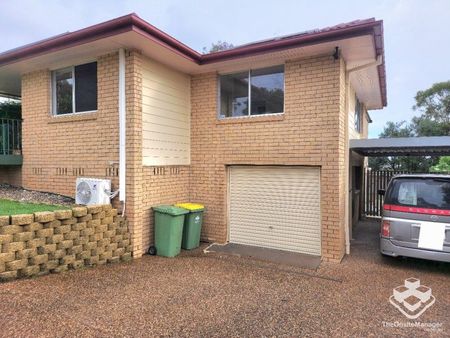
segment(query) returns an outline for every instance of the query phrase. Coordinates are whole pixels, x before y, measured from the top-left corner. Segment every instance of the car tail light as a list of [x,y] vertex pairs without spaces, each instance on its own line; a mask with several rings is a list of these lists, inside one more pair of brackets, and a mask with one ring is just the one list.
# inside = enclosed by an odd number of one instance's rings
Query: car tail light
[[390,237],[390,222],[386,220],[384,220],[382,221],[381,230],[381,236],[384,237]]

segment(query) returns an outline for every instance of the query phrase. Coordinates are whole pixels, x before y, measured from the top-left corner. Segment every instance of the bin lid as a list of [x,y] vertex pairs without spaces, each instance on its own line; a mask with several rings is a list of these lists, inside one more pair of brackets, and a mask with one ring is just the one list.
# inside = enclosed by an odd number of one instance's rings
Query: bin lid
[[161,213],[168,214],[174,216],[183,215],[188,213],[189,211],[183,208],[178,207],[170,205],[157,205],[159,206],[154,206],[152,207],[153,209],[154,210]]
[[186,209],[190,211],[201,211],[205,208],[203,204],[195,203],[179,203],[174,205],[177,207],[178,207]]

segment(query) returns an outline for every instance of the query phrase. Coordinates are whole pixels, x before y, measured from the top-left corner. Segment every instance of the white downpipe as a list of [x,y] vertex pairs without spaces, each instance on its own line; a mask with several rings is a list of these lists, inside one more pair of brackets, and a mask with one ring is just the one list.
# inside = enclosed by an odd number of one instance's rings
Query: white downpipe
[[[345,235],[346,255],[350,254],[350,217],[349,208],[350,188],[349,179],[350,175],[349,172],[351,167],[350,164],[350,154],[349,145],[347,145],[346,158],[346,174],[345,189],[346,193],[345,204]],[[370,67],[374,67],[378,66],[382,64],[383,60],[381,55],[379,55],[376,60],[363,65],[352,68],[347,70],[345,74],[345,83],[346,91],[345,100],[346,114],[349,115],[349,97],[348,99],[349,91],[349,78],[351,73],[365,69]],[[349,128],[348,123],[348,115],[347,118],[347,129]],[[348,130],[346,135],[349,135]],[[347,143],[349,140],[347,137]]]
[[[125,90],[126,92],[125,79],[125,52],[122,47],[119,51],[119,97],[118,101],[119,113],[119,200],[125,203],[126,195],[126,97]],[[125,209],[125,204],[122,208]]]
[[[345,223],[344,229],[345,235],[345,246],[346,254],[349,255],[350,253],[350,224],[349,219],[350,215],[349,210],[350,205],[349,202],[350,195],[349,186],[349,182],[350,174],[349,176],[350,164],[350,155],[349,144],[347,144],[345,155],[345,190],[345,213],[344,211]],[[346,134],[347,143],[349,143],[349,121],[348,123],[349,115],[349,81],[349,75],[350,71],[345,72],[345,110],[347,115],[345,121],[346,121],[347,135]]]

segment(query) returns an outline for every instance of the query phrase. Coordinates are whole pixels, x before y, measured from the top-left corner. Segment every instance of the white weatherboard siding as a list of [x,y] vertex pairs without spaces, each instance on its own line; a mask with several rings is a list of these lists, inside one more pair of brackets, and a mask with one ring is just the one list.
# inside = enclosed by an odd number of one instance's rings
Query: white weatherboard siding
[[168,68],[161,64],[146,58],[143,63],[142,81],[143,139],[143,165],[155,166],[170,165],[186,165],[190,164],[190,77],[187,75]]
[[316,167],[234,166],[229,169],[229,240],[233,243],[256,246],[321,256],[320,178],[320,169]]

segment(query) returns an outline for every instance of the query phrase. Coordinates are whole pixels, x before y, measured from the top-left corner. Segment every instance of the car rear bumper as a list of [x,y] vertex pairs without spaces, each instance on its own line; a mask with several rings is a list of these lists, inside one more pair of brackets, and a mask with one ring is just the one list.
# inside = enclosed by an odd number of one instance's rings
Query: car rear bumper
[[392,243],[389,239],[385,238],[380,238],[380,251],[382,254],[394,257],[401,256],[417,258],[438,261],[446,262],[450,262],[450,252],[440,252],[421,249],[417,249],[399,246]]

